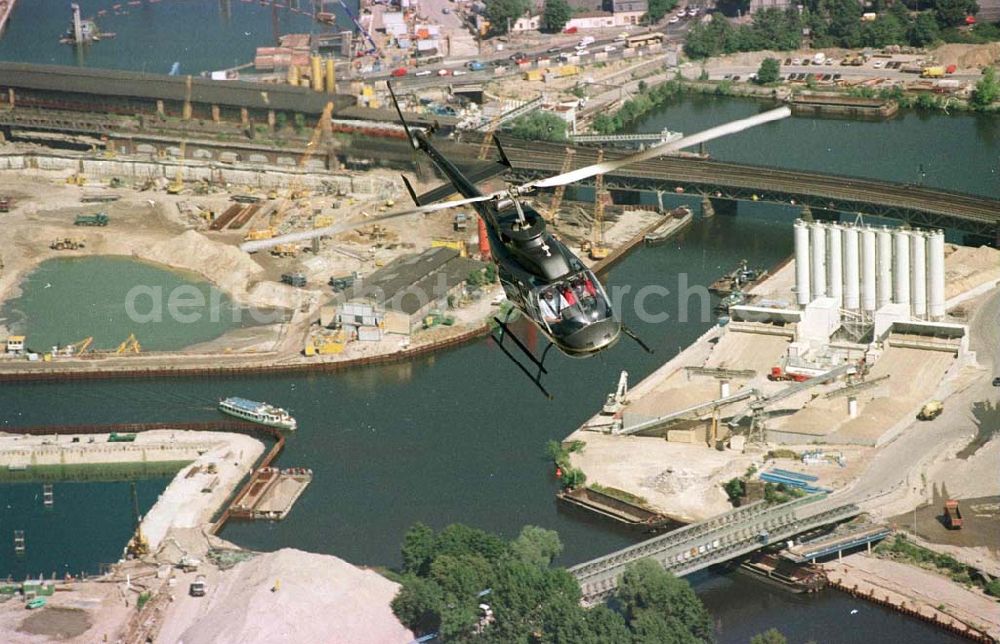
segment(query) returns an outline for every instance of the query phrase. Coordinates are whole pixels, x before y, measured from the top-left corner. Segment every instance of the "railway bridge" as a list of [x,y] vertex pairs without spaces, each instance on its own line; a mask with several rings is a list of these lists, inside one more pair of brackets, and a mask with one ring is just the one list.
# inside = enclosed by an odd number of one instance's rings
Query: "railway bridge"
[[762,501],[740,507],[702,522],[687,526],[569,568],[581,587],[583,603],[590,605],[604,601],[617,587],[619,578],[629,564],[644,558],[652,558],[666,570],[678,576],[683,576],[747,554],[772,543],[779,543],[804,532],[852,518],[861,513],[858,505],[846,504],[823,510],[809,506],[812,502],[827,495],[819,494],[799,498],[779,505],[768,505]]

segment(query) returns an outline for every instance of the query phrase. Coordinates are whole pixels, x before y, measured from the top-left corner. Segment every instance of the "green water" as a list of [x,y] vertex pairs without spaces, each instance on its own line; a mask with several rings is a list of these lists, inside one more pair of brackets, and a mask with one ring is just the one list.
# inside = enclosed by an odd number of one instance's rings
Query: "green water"
[[92,350],[114,349],[133,332],[144,350],[175,350],[197,343],[215,339],[230,329],[255,324],[255,318],[207,282],[194,275],[171,270],[125,257],[97,256],[49,259],[43,262],[21,282],[21,297],[6,302],[0,310],[0,322],[14,333],[27,335],[26,346],[37,352],[49,352],[53,346],[64,346],[93,336]]

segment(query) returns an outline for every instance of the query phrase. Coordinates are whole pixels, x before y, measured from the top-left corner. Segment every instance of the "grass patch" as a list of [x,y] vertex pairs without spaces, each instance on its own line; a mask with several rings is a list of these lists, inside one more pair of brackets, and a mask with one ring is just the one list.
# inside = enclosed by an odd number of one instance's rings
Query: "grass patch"
[[[884,540],[872,550],[878,557],[910,564],[928,570],[935,571],[948,577],[953,581],[960,584],[978,587],[992,594],[988,585],[976,575],[974,570],[949,555],[935,552],[911,542],[905,535],[897,534],[893,538]],[[1000,593],[1000,586],[992,588]]]
[[118,463],[30,465],[24,470],[16,470],[0,469],[0,483],[52,481],[72,481],[76,482],[89,481],[120,481],[172,477],[181,469],[194,461],[177,461]]

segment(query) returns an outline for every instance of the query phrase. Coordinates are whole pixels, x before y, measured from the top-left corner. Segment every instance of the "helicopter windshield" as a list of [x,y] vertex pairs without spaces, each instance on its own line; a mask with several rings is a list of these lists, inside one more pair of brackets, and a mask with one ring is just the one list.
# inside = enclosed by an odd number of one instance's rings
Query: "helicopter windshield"
[[612,314],[607,297],[595,276],[589,270],[584,270],[560,280],[537,287],[534,291],[542,320],[550,332],[556,336],[566,336],[592,324],[609,318]]

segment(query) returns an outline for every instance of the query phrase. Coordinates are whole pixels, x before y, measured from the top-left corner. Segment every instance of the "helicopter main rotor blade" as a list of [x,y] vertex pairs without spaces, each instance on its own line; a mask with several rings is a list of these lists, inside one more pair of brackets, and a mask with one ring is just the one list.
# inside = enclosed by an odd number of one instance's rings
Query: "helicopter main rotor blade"
[[546,188],[569,184],[601,174],[605,174],[626,166],[661,156],[669,152],[676,151],[714,139],[741,131],[765,123],[782,119],[792,115],[789,107],[782,107],[770,111],[715,127],[680,139],[655,146],[641,152],[615,160],[611,160],[577,169],[566,173],[530,182],[521,186],[522,189]]
[[304,241],[323,236],[336,234],[375,223],[418,214],[435,212],[465,205],[489,200],[495,198],[494,194],[490,194],[453,201],[442,202],[405,210],[382,214],[364,220],[338,223],[331,226],[305,231],[286,234],[268,239],[252,241],[241,244],[240,249],[248,252],[254,252],[261,249],[270,248],[280,244]]

